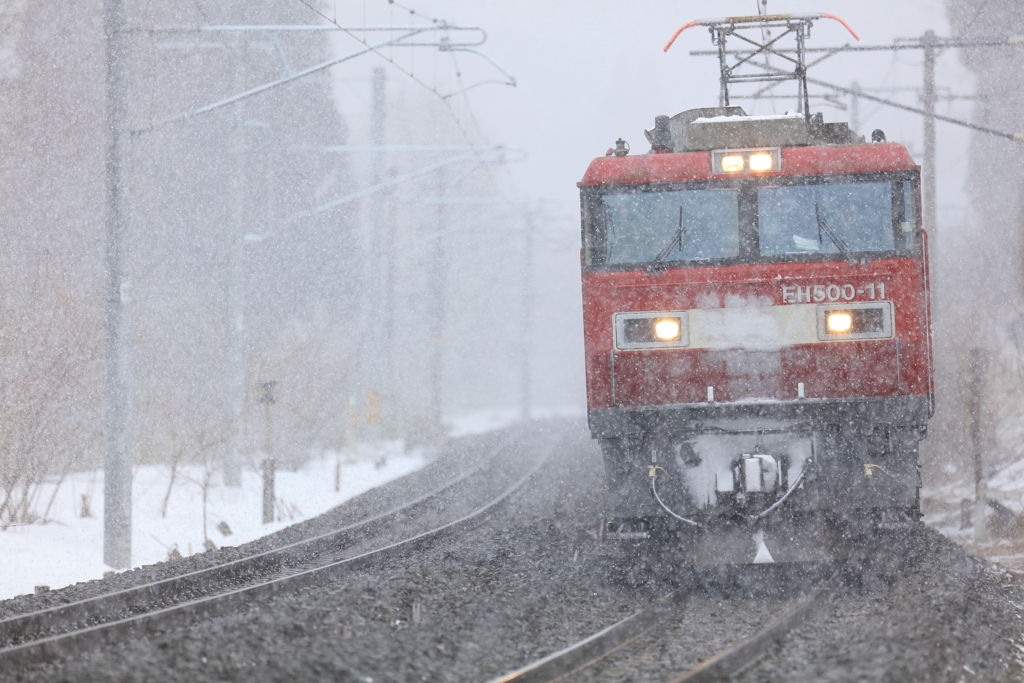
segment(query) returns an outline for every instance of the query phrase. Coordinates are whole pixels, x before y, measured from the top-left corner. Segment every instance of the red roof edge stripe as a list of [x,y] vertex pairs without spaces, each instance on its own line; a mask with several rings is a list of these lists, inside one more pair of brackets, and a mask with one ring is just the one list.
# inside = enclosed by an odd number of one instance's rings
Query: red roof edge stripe
[[[782,172],[756,175],[806,175],[901,170],[914,170],[918,168],[906,148],[901,143],[877,143],[860,145],[790,147],[782,149]],[[619,157],[601,157],[592,161],[579,185],[586,186],[613,184],[634,184],[658,182],[673,182],[727,177],[734,175],[749,177],[756,174],[711,174],[711,151],[664,154],[649,154]]]

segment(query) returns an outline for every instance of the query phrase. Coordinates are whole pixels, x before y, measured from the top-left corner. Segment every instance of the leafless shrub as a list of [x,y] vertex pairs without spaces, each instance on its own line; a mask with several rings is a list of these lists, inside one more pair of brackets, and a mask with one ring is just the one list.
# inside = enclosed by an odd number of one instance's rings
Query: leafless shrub
[[[153,461],[169,468],[168,483],[161,506],[161,516],[166,517],[170,498],[176,485],[192,484],[198,486],[202,493],[203,527],[204,539],[208,540],[207,514],[209,494],[223,468],[229,426],[225,412],[219,409],[196,411],[186,402],[167,395],[156,410],[158,416],[152,425],[159,432],[150,436],[149,442],[155,450],[151,457]],[[189,476],[183,471],[186,464],[199,466],[199,476]]]
[[87,401],[99,378],[99,318],[83,301],[72,285],[72,278],[60,267],[67,262],[48,251],[29,261],[31,267],[4,269],[4,291],[0,298],[0,385],[0,528],[37,521],[49,510],[57,491],[40,502],[40,486],[48,475],[58,476],[57,487],[86,452],[96,449],[100,442],[98,411]]
[[271,446],[275,458],[293,467],[300,466],[312,448],[339,448],[345,445],[350,421],[350,356],[342,340],[346,338],[340,326],[333,327],[323,319],[304,321],[292,319],[267,352],[253,355],[250,360],[247,405],[249,409],[248,429],[252,452],[260,452],[265,448],[267,411],[258,403],[262,395],[256,381],[274,380],[278,382],[274,390],[275,402],[271,409]]

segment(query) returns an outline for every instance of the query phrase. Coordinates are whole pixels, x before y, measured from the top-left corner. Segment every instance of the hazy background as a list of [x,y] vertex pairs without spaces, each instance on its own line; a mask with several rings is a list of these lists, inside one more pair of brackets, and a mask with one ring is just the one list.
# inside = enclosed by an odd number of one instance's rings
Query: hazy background
[[[661,48],[677,27],[696,18],[757,13],[756,2],[559,2],[477,3],[431,0],[414,3],[195,0],[183,3],[129,2],[132,38],[130,194],[130,274],[135,311],[135,452],[139,462],[180,458],[219,462],[234,442],[252,468],[267,447],[296,462],[310,452],[362,439],[405,438],[408,444],[435,441],[466,416],[493,413],[509,418],[585,409],[579,274],[578,181],[589,162],[623,137],[641,154],[655,116],[718,103],[716,60],[688,53],[712,47],[706,29],[690,29],[666,55]],[[34,480],[101,463],[103,41],[100,0],[73,0],[56,7],[6,0],[0,2],[0,344],[5,356],[0,368],[0,523],[29,514]],[[985,440],[991,470],[1021,457],[1020,343],[1023,339],[1019,146],[938,122],[937,359],[940,367],[939,412],[926,447],[927,477],[962,476],[968,453],[964,351],[976,345],[986,351]],[[1024,32],[1020,10],[1007,0],[830,3],[768,0],[767,12],[834,12],[848,21],[868,45],[884,45],[928,31],[984,37]],[[278,79],[389,34],[366,32],[173,32],[165,28],[235,24],[424,25],[436,20],[486,29],[482,55],[427,46],[386,48],[228,107],[149,131],[152,123]],[[973,53],[941,52],[936,67],[940,113],[1022,132],[1020,97],[1020,47]],[[813,68],[813,77],[920,107],[922,54],[904,51],[838,55]],[[922,158],[922,118],[861,100],[857,132],[880,128]],[[852,100],[812,87],[812,107],[830,121],[851,120]],[[835,46],[854,41],[839,23],[820,20],[808,45]],[[751,113],[785,112],[792,102],[738,100]],[[271,429],[258,382],[279,382]]]

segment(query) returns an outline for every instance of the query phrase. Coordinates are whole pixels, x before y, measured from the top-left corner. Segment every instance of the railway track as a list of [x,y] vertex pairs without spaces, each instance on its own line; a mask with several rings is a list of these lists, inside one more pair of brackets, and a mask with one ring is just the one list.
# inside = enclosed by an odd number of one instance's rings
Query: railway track
[[[495,488],[493,472],[484,464],[407,503],[350,525],[269,550],[211,567],[82,600],[14,616],[0,621],[0,668],[11,668],[58,659],[154,634],[244,608],[273,597],[330,581],[349,571],[398,558],[479,525],[496,513],[545,464],[542,457],[517,479],[482,496],[478,491]],[[386,535],[402,525],[409,527],[399,539],[366,549],[358,547]],[[468,511],[451,514],[473,498],[482,498]],[[426,529],[421,528],[423,519],[430,520]]]
[[[673,616],[678,616],[700,587],[681,588],[599,632],[517,670],[492,680],[491,683],[551,683],[568,680],[591,680],[591,669],[597,667],[617,653],[629,659],[628,648],[642,636]],[[675,674],[666,673],[664,680],[674,683],[706,683],[723,680],[753,663],[804,621],[823,603],[838,582],[838,570],[817,586],[809,596],[801,599],[754,634],[730,646],[687,671]]]

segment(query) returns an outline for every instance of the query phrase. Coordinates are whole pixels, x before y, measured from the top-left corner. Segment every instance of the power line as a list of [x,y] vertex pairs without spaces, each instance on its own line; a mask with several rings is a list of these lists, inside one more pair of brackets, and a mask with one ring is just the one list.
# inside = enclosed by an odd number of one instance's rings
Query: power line
[[[315,7],[306,0],[298,0],[318,16],[344,32],[355,40],[366,46],[374,53],[427,90],[443,100],[469,89],[444,95],[437,90],[420,79],[410,70],[404,68],[392,58],[384,54],[379,48],[384,46],[370,46],[366,39],[358,37],[351,28],[342,26],[333,19]],[[516,87],[515,78],[502,67],[491,57],[471,46],[464,46],[457,44],[447,43],[443,37],[438,47],[443,52],[465,51],[473,53],[485,59],[508,79],[507,81],[485,81],[475,84],[470,88],[487,83],[497,83]],[[423,30],[446,30],[457,27],[451,27],[444,22],[436,19],[431,19],[433,25],[425,26]],[[411,15],[416,13],[403,6]],[[389,4],[394,4],[389,0]]]

